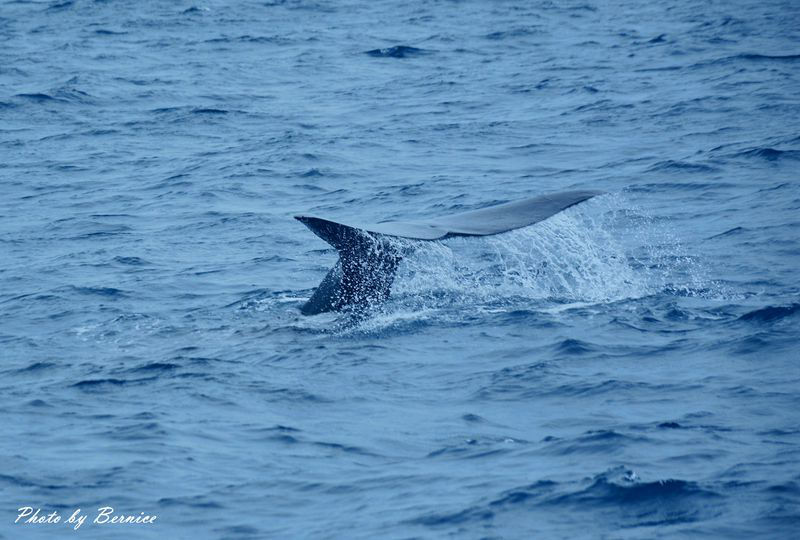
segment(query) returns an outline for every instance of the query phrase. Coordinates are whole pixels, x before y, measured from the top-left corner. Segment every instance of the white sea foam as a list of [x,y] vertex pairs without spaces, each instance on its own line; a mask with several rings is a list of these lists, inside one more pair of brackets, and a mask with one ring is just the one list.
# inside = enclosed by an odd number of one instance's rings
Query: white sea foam
[[553,299],[563,302],[611,302],[642,297],[670,288],[692,294],[709,287],[701,265],[693,258],[683,253],[683,249],[666,228],[629,209],[622,210],[623,196],[604,197],[567,210],[539,224],[500,235],[482,238],[460,237],[441,242],[417,244],[415,251],[403,260],[393,287],[393,296],[413,298],[424,305],[445,298],[478,302],[495,301],[502,298]]

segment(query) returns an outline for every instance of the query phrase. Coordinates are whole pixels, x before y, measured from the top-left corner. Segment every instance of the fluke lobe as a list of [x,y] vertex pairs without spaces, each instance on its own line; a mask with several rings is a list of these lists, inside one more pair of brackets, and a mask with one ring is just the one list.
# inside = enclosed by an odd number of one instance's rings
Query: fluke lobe
[[484,236],[498,234],[538,223],[568,208],[601,194],[599,191],[569,191],[540,196],[428,220],[404,222],[384,222],[368,225],[346,224],[319,217],[299,215],[294,217],[339,251],[339,259],[301,309],[302,314],[309,315],[341,310],[349,306],[365,306],[388,298],[397,267],[408,246],[392,240],[396,238],[429,241],[441,240],[457,236]]

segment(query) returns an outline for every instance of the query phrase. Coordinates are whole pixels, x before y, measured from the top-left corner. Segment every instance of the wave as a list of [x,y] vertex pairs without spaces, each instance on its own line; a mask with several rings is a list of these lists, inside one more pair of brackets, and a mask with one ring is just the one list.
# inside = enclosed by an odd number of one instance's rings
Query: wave
[[178,364],[165,362],[152,362],[132,368],[126,371],[133,373],[169,373],[181,367]]
[[525,444],[525,441],[520,440],[508,437],[488,437],[480,439],[468,438],[463,438],[456,442],[444,446],[432,451],[427,454],[426,458],[465,459],[472,460],[507,453],[515,449],[521,444]]
[[201,13],[210,11],[210,8],[204,7],[190,6],[192,7],[187,8],[182,11],[182,14],[186,15],[191,14]]
[[47,370],[51,368],[57,367],[57,364],[51,362],[39,361],[40,362],[35,362],[25,367],[14,370],[14,374],[20,374],[33,373]]
[[151,264],[150,262],[144,259],[138,257],[132,256],[118,256],[113,258],[113,261],[123,265],[130,266],[145,266]]
[[369,50],[364,53],[370,56],[382,58],[404,58],[415,57],[425,55],[431,52],[427,50],[410,46],[399,45],[393,47]]
[[695,482],[672,478],[648,482],[643,482],[633,471],[623,467],[617,467],[594,477],[588,486],[582,489],[548,497],[539,504],[560,507],[569,506],[582,510],[593,509],[613,508],[618,510],[620,524],[625,527],[650,527],[669,524],[693,522],[705,518],[715,501],[720,502],[723,497],[717,492],[702,487]]
[[484,38],[488,40],[492,40],[497,41],[512,38],[516,38],[525,37],[542,33],[542,29],[535,27],[521,27],[510,30],[502,31],[496,31],[485,35]]
[[68,103],[79,104],[89,104],[93,102],[94,98],[89,94],[70,86],[71,81],[66,86],[58,88],[48,93],[44,92],[22,93],[17,94],[14,96],[31,102],[42,104]]
[[120,298],[128,296],[128,295],[125,291],[111,287],[73,287],[75,286],[69,288],[78,293],[85,295],[96,295],[111,298]]
[[109,386],[122,386],[130,383],[131,381],[123,379],[113,378],[106,378],[104,379],[89,379],[77,382],[71,385],[72,387],[82,389],[92,389]]
[[548,514],[557,508],[560,512],[567,508],[573,514],[577,512],[600,513],[605,521],[611,519],[619,528],[652,527],[663,525],[694,522],[713,517],[723,501],[722,495],[695,482],[675,478],[645,482],[633,471],[623,466],[618,466],[578,483],[542,480],[505,491],[489,501],[452,512],[426,514],[413,519],[410,523],[435,528],[494,520],[499,515],[521,512],[528,516],[538,516],[539,521],[547,520]]
[[740,152],[734,155],[734,157],[760,158],[769,161],[777,161],[781,159],[800,159],[800,151],[796,150],[780,150],[768,147],[759,147]]
[[728,236],[740,235],[741,234],[749,231],[749,229],[742,227],[738,226],[733,228],[732,228],[721,233],[708,237],[708,239],[713,239],[720,238]]
[[751,311],[739,317],[739,320],[755,322],[770,322],[792,316],[800,312],[800,303],[796,303],[786,306],[769,306]]
[[673,160],[667,160],[655,164],[647,169],[647,172],[680,172],[685,173],[689,172],[694,173],[705,173],[714,172],[718,170],[713,167],[706,165]]
[[57,98],[46,93],[22,93],[14,95],[17,97],[40,103],[62,101]]
[[224,117],[229,114],[242,114],[243,111],[232,109],[223,109],[214,107],[196,106],[191,106],[186,105],[182,106],[163,107],[152,109],[149,112],[159,116],[171,117],[173,122],[178,123],[186,120],[191,117],[205,118],[209,120],[216,117]]
[[194,114],[202,114],[221,115],[228,114],[229,111],[221,109],[213,108],[196,108],[191,111]]
[[99,433],[100,436],[113,440],[128,441],[145,441],[149,439],[160,438],[166,437],[170,432],[156,422],[142,422],[129,425],[116,426],[108,430]]
[[772,55],[749,53],[744,53],[728,57],[728,59],[739,59],[753,61],[782,61],[791,62],[800,60],[800,54],[778,55]]
[[[692,69],[703,68],[711,66],[724,66],[738,62],[782,62],[791,63],[800,60],[800,54],[777,55],[773,55],[753,53],[743,53],[716,58],[695,63],[688,67]],[[672,69],[681,69],[685,66],[677,66]]]
[[612,430],[590,430],[577,437],[563,440],[555,438],[550,439],[547,446],[543,449],[542,453],[560,456],[567,456],[577,454],[593,454],[612,455],[619,452],[627,446],[643,444],[652,441],[648,438],[643,436],[631,436]]
[[57,2],[49,5],[46,10],[50,11],[61,10],[71,8],[75,3],[71,0],[61,2]]
[[219,502],[210,500],[204,495],[188,495],[190,496],[176,497],[167,497],[159,499],[156,503],[160,506],[181,506],[189,508],[194,508],[206,510],[224,508],[226,507]]

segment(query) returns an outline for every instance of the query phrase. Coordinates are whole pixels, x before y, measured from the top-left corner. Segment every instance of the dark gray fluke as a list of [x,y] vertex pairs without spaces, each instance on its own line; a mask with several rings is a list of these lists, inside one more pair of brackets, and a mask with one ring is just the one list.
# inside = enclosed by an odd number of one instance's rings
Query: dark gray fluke
[[571,191],[536,197],[434,219],[405,222],[385,222],[368,225],[347,224],[313,216],[295,216],[317,235],[338,250],[340,258],[301,310],[303,314],[309,315],[342,309],[350,305],[365,305],[388,298],[396,269],[402,257],[399,246],[391,238],[404,238],[414,240],[440,240],[457,236],[482,236],[498,234],[538,223],[570,207],[601,194],[599,191]]

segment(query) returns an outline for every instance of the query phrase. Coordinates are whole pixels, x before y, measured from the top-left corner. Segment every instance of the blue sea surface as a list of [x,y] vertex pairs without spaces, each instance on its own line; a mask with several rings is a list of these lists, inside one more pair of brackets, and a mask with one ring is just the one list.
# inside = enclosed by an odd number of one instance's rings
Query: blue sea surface
[[[800,2],[788,1],[477,1],[390,2],[385,0],[185,1],[1,0],[0,22],[0,538],[106,539],[419,538],[799,538],[800,522]],[[497,236],[424,243],[399,266],[390,300],[360,312],[302,316],[299,311],[338,256],[292,216],[301,213],[364,222],[431,218],[571,188],[608,192],[533,226]],[[112,505],[117,513],[158,515],[154,524],[14,524],[20,506],[63,515]]]

